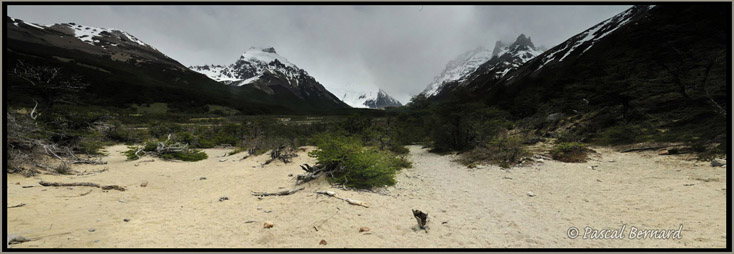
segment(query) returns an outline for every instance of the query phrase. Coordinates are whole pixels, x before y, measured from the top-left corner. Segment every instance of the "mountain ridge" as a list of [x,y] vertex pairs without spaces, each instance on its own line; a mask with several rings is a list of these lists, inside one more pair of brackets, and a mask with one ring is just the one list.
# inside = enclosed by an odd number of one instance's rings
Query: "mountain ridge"
[[[323,87],[307,87],[287,88],[279,75],[268,74],[264,79],[273,84],[263,83],[252,86],[233,87],[224,85],[190,69],[127,32],[115,29],[93,27],[71,23],[60,23],[44,26],[6,16],[7,52],[11,63],[19,61],[36,65],[63,67],[64,71],[82,74],[91,85],[84,93],[90,95],[82,97],[85,103],[116,106],[157,102],[175,103],[179,109],[206,110],[206,105],[220,105],[234,108],[246,113],[256,114],[282,112],[317,112],[338,110],[348,107],[333,96],[318,96],[311,98],[303,98],[302,94],[323,94]],[[311,78],[303,77],[299,82],[316,82]],[[278,61],[274,61],[273,66],[284,65]]]
[[492,50],[482,47],[466,52],[448,64],[443,72],[434,78],[434,80],[421,94],[427,97],[441,98],[457,88],[472,82],[479,75],[483,75],[493,73],[495,79],[499,79],[511,71],[516,69],[526,62],[543,53],[535,47],[530,38],[524,34],[520,34],[513,43],[506,43],[498,40]]

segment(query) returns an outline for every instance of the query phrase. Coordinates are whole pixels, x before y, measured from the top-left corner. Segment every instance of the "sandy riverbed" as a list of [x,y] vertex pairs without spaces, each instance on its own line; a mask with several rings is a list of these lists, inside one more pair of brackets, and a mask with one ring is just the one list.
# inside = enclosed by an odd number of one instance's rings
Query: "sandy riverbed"
[[[331,187],[324,179],[304,184],[305,190],[287,196],[258,198],[250,194],[254,191],[274,192],[294,188],[295,179],[287,175],[303,173],[298,164],[315,162],[303,152],[290,165],[278,162],[261,167],[268,155],[238,161],[242,154],[221,158],[227,149],[206,149],[210,159],[198,162],[170,162],[157,159],[153,162],[128,161],[119,153],[127,148],[121,145],[108,148],[107,166],[75,166],[79,172],[109,169],[99,174],[62,176],[42,175],[29,178],[18,175],[6,175],[8,206],[26,203],[21,207],[8,209],[8,232],[35,240],[11,246],[15,248],[64,248],[213,247],[256,248],[269,247],[292,248],[412,248],[435,247],[441,248],[570,247],[726,247],[726,168],[712,167],[707,163],[684,160],[679,156],[658,156],[654,152],[619,153],[607,148],[595,148],[599,154],[587,163],[538,162],[532,165],[505,170],[492,166],[470,169],[453,162],[453,157],[433,154],[418,146],[409,147],[414,167],[400,171],[397,186],[386,188],[383,193],[347,191]],[[570,239],[567,234],[568,227],[577,227],[583,232],[585,226],[596,228],[619,228],[626,223],[626,238],[630,228],[678,229],[683,224],[682,238],[673,240],[587,239]],[[127,188],[125,192],[87,187],[41,187],[39,180],[65,182],[90,182],[121,185]],[[370,204],[369,208],[352,205],[337,199],[315,194],[315,190],[333,190],[343,197],[360,200]],[[429,231],[418,231],[410,209],[419,209],[429,214]],[[263,229],[263,221],[274,221],[274,228]],[[359,232],[359,227],[370,227],[370,232]],[[318,244],[323,238],[328,245]]]

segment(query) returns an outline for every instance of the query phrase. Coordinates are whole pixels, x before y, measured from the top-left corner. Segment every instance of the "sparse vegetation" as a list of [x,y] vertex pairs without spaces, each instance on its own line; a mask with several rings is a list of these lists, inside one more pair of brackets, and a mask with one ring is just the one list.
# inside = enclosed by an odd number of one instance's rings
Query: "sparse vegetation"
[[458,161],[467,166],[472,167],[479,163],[488,163],[499,166],[502,168],[509,168],[521,162],[522,158],[530,155],[524,145],[524,140],[518,136],[509,136],[505,134],[496,136],[486,144],[481,146],[478,146],[472,150],[462,154]]
[[592,151],[583,144],[575,142],[571,142],[567,143],[563,142],[556,145],[550,152],[553,159],[565,162],[585,162],[588,158],[588,154]]

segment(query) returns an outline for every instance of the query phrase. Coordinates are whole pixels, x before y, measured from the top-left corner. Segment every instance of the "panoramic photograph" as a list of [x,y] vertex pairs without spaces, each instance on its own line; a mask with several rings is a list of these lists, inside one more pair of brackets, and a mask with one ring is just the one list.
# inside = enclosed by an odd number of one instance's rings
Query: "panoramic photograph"
[[389,5],[354,3],[289,5],[274,3],[76,5],[4,2],[3,47],[3,221],[4,251],[74,249],[372,249],[586,249],[590,251],[608,249],[731,251],[730,171],[732,2],[636,4],[605,3],[493,4],[481,3],[460,5],[420,3]]

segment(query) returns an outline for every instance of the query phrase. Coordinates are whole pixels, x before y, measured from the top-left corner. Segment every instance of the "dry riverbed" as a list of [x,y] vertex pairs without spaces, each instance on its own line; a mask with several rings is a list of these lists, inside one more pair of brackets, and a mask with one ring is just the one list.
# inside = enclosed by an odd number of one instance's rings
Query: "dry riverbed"
[[[659,156],[655,152],[619,153],[607,148],[593,148],[599,153],[586,163],[567,163],[545,160],[506,171],[490,165],[471,169],[453,162],[454,156],[433,154],[418,146],[409,146],[413,168],[402,170],[398,176],[398,183],[379,192],[349,191],[331,187],[323,178],[301,186],[306,188],[291,195],[257,198],[251,192],[273,192],[294,189],[295,175],[303,173],[298,164],[315,162],[306,155],[314,147],[308,147],[291,163],[275,162],[261,167],[268,155],[239,160],[244,154],[222,157],[229,149],[206,149],[209,159],[197,162],[145,161],[153,158],[128,161],[119,153],[127,148],[119,144],[108,148],[107,165],[83,165],[74,168],[82,175],[41,175],[29,178],[18,175],[6,175],[8,206],[25,205],[8,209],[8,234],[20,235],[33,240],[10,246],[14,248],[134,248],[143,247],[260,248],[264,247],[301,248],[424,248],[501,248],[652,247],[707,247],[724,248],[726,240],[726,168],[712,167],[708,163],[686,160],[681,156]],[[680,239],[628,239],[631,227],[647,229],[678,229],[682,225]],[[90,187],[44,187],[38,184],[42,180],[52,182],[88,182],[126,187],[126,191],[106,190]],[[619,229],[625,224],[624,239],[582,239],[586,227],[597,229]],[[419,209],[429,214],[428,231],[417,230],[411,209]],[[366,202],[370,207],[356,206],[335,198],[316,194],[316,190],[333,190],[338,196]],[[579,228],[579,238],[571,239],[568,235],[569,227]],[[263,228],[265,221],[273,222],[273,228]],[[370,229],[360,233],[362,226]]]

